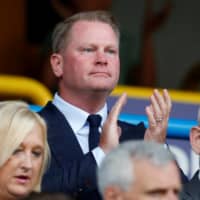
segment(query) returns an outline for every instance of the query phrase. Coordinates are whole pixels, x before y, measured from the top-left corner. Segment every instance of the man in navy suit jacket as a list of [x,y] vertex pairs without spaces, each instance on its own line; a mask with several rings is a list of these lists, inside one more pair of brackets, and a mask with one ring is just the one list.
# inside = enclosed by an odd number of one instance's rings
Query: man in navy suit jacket
[[[136,125],[132,125],[121,121],[117,121],[117,117],[126,98],[124,94],[119,101],[114,107],[114,115],[112,110],[109,115],[106,102],[108,96],[117,84],[119,77],[120,70],[119,51],[119,39],[120,35],[118,27],[113,17],[109,12],[101,11],[94,11],[92,12],[85,12],[76,14],[57,25],[52,36],[52,53],[50,60],[53,72],[58,79],[58,91],[55,95],[53,101],[48,103],[39,114],[45,118],[48,128],[48,139],[52,156],[51,164],[44,178],[42,188],[43,191],[62,192],[68,193],[80,199],[99,199],[96,189],[96,167],[100,165],[102,160],[108,152],[117,146],[119,142],[131,139],[139,139],[154,140],[161,143],[165,143],[167,125],[171,107],[171,100],[166,88],[161,95],[158,90],[154,90],[150,98],[151,104],[145,108],[148,117],[149,127],[145,129],[144,124],[140,123]],[[90,114],[97,114],[101,116],[101,121],[100,130],[105,130],[100,136],[99,145],[90,151],[88,145],[89,126],[87,119]]]
[[[199,200],[200,198],[200,173],[198,169],[190,181],[183,185],[183,191],[181,197],[182,200]],[[190,131],[190,143],[193,150],[196,154],[200,155],[200,110],[199,108],[198,115],[198,120],[197,118],[198,123],[197,125],[192,127]]]

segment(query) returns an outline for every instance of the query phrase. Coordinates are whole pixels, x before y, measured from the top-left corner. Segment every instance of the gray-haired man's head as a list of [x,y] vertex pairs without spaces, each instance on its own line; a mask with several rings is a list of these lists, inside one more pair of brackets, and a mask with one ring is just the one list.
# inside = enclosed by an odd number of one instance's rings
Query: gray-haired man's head
[[[132,198],[130,193],[132,192],[135,193],[135,196],[142,195],[142,193],[146,191],[147,198],[151,192],[155,194],[160,195],[160,190],[165,191],[166,195],[169,191],[170,184],[172,187],[174,196],[178,197],[178,193],[181,187],[179,171],[176,165],[176,161],[174,155],[166,149],[165,149],[163,145],[154,142],[138,141],[130,141],[121,144],[114,150],[109,154],[106,157],[98,170],[98,182],[99,190],[102,195],[106,199],[110,199],[107,191],[113,191],[111,190],[106,190],[109,188],[118,188],[118,192],[120,190],[120,195],[128,194]],[[158,183],[154,184],[156,180]]]

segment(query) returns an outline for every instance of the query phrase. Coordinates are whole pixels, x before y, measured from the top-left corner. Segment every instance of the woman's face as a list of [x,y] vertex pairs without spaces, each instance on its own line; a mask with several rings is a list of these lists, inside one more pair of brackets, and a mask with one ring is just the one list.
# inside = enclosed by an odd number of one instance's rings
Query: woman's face
[[0,199],[18,199],[27,196],[31,192],[32,192],[35,187],[38,183],[39,179],[44,157],[44,149],[45,147],[44,138],[41,127],[39,125],[35,125],[33,129],[28,134],[18,148],[13,152],[12,156],[8,159],[4,165],[0,167]]

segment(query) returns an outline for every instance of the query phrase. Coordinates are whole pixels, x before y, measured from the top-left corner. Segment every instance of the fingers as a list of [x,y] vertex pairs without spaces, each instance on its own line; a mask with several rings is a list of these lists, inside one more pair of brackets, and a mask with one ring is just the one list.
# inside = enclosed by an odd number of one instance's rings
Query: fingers
[[153,94],[150,98],[150,100],[152,105],[152,109],[154,114],[156,118],[160,118],[161,117],[163,113],[162,112],[162,107],[165,105],[163,105],[164,103],[162,97],[161,97],[159,92],[156,90],[154,90]]
[[147,106],[145,109],[146,113],[148,117],[148,122],[150,127],[152,127],[156,126],[156,121],[154,117],[154,113],[152,109],[152,106]]
[[155,119],[161,119],[165,117],[169,117],[168,116],[171,110],[172,105],[170,96],[169,95],[167,90],[165,89],[164,89],[162,94],[160,94],[160,92],[156,89],[155,89],[152,96],[150,98],[152,109],[153,114]]
[[167,126],[168,121],[171,110],[172,104],[170,96],[167,90],[165,88],[161,94],[156,88],[153,92],[153,93],[150,98],[150,100],[151,104],[145,108],[146,113],[148,117],[149,126],[150,128],[154,128],[158,125],[164,124],[162,125],[164,126],[163,128]]
[[127,94],[125,93],[123,93],[119,98],[112,108],[108,117],[111,118],[109,119],[115,122],[118,120],[118,117],[121,111],[123,106],[125,105],[127,98]]
[[99,145],[105,153],[107,153],[114,148],[119,144],[119,139],[121,135],[121,129],[118,125],[117,123],[118,117],[124,104],[125,104],[127,96],[124,92],[114,105],[111,110],[104,124],[102,129],[102,133],[100,137],[100,141]]
[[170,112],[172,107],[172,102],[169,94],[167,90],[168,89],[164,89],[163,91],[163,95],[165,102],[166,103],[169,110]]

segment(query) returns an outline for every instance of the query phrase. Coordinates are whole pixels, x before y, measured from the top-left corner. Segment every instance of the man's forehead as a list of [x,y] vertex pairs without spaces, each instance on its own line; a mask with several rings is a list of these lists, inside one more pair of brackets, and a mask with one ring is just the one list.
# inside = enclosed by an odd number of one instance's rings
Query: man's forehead
[[134,164],[134,169],[135,173],[141,174],[142,177],[145,174],[147,174],[147,176],[153,176],[153,174],[160,174],[164,176],[163,172],[176,174],[177,173],[178,175],[178,169],[176,163],[173,161],[167,162],[169,163],[161,164],[156,164],[151,161],[152,160],[144,159],[138,159]]
[[94,40],[97,41],[97,40],[101,41],[101,39],[109,40],[111,44],[112,43],[117,43],[118,46],[119,41],[117,35],[110,25],[109,24],[97,21],[93,21],[81,20],[79,21],[77,21],[72,27],[69,35],[71,39],[74,38],[77,40],[77,36],[80,40],[84,40],[84,38],[89,42],[90,40]]
[[[94,25],[95,27],[99,27],[100,24],[102,26],[107,26],[111,28],[112,29],[111,25],[108,23],[97,20],[92,20],[80,19],[73,23],[71,30],[72,29],[74,29],[80,26],[89,26],[87,25],[91,26]],[[96,26],[97,24],[98,26]]]
[[167,170],[163,170],[163,166],[160,166],[152,165],[147,162],[139,162],[141,163],[137,163],[134,171],[134,175],[135,179],[133,185],[133,189],[136,190],[142,191],[145,193],[158,193],[162,191],[164,192],[167,191],[171,190],[175,190],[179,191],[181,189],[181,185],[180,176],[175,164],[174,163],[170,163],[169,167]]

